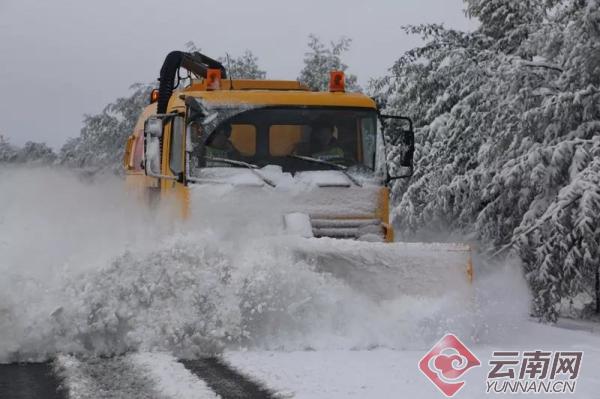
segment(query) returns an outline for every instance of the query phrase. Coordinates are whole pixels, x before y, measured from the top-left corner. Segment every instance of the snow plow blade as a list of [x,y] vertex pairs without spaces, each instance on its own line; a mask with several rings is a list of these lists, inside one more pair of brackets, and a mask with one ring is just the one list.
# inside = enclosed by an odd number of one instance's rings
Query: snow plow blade
[[319,272],[328,273],[364,293],[381,300],[387,300],[400,296],[439,297],[449,293],[469,293],[473,275],[471,251],[469,245],[454,243],[378,243],[322,238],[317,239],[307,239],[302,245],[295,248],[296,255],[301,257],[314,267]]

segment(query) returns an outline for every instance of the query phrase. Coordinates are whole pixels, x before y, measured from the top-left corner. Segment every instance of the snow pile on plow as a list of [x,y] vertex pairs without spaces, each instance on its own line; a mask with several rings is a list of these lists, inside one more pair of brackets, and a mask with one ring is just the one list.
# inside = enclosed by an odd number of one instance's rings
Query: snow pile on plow
[[470,247],[462,244],[424,243],[376,243],[351,241],[324,238],[305,240],[295,250],[299,255],[315,265],[318,271],[328,273],[346,282],[357,289],[378,299],[387,299],[403,296],[430,297],[440,297],[446,293],[461,292],[468,296],[471,292],[472,264]]
[[121,255],[108,266],[97,271],[68,275],[65,282],[46,289],[42,296],[53,305],[35,313],[24,303],[16,303],[8,310],[16,323],[2,326],[3,331],[13,331],[12,351],[3,353],[4,359],[42,358],[56,352],[89,353],[112,355],[134,350],[144,351],[165,350],[184,358],[219,352],[225,348],[281,349],[286,350],[325,349],[365,349],[375,347],[397,348],[422,344],[423,337],[430,334],[432,322],[442,330],[456,323],[457,329],[472,328],[456,322],[456,312],[445,312],[450,307],[460,308],[465,305],[453,295],[439,295],[435,298],[407,298],[370,286],[357,287],[346,280],[358,272],[349,268],[346,278],[321,271],[317,260],[301,260],[292,249],[299,239],[291,238],[283,240],[290,246],[284,249],[282,240],[257,239],[246,242],[222,242],[209,232],[173,236],[153,252]]

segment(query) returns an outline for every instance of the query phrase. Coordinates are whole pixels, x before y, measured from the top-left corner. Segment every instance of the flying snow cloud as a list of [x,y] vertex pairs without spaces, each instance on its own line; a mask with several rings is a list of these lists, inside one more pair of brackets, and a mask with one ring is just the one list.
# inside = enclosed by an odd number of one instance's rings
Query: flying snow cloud
[[[94,182],[85,181],[70,171],[11,168],[0,170],[0,185],[11,188],[0,194],[0,274],[0,362],[44,358],[58,352],[115,354],[131,350],[167,350],[184,358],[239,347],[270,349],[339,349],[424,347],[445,330],[459,331],[466,340],[482,342],[493,336],[498,326],[508,327],[515,312],[514,301],[525,295],[508,269],[476,280],[475,289],[435,299],[411,297],[395,292],[382,296],[348,283],[344,276],[321,272],[309,258],[295,254],[299,238],[258,237],[249,231],[230,235],[218,228],[239,228],[240,223],[204,224],[194,219],[188,226],[177,226],[166,212],[150,212],[125,190],[124,181],[114,177],[97,177]],[[209,201],[212,213],[224,219],[230,217],[227,207],[218,208],[218,201]],[[512,286],[513,294],[505,298],[499,294]],[[474,300],[465,302],[465,295]]]

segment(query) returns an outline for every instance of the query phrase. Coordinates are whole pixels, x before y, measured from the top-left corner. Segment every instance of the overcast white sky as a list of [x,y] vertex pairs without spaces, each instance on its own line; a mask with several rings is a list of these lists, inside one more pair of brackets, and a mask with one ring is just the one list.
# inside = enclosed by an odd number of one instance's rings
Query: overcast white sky
[[295,79],[300,71],[309,33],[315,33],[324,40],[335,40],[344,35],[353,38],[352,48],[344,60],[363,84],[370,78],[383,75],[401,53],[419,43],[417,38],[405,35],[401,29],[401,25],[440,21],[447,26],[470,30],[476,25],[464,16],[462,0],[280,0],[226,1],[180,0],[176,2],[152,0],[0,0],[0,133],[9,137],[12,143],[20,145],[29,140],[46,142],[57,148],[68,138],[78,136],[84,114],[99,113],[106,104],[129,93],[129,86],[136,82],[149,82],[157,78],[164,57],[170,50],[183,49],[186,42],[192,40],[209,56],[217,57],[227,52],[236,56],[248,48],[258,56],[260,65],[271,78]]

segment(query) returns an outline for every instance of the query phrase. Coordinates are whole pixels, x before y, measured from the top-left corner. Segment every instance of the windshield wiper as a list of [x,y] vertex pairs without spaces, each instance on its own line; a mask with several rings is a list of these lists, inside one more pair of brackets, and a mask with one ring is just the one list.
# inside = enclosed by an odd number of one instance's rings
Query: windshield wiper
[[318,164],[326,165],[335,168],[343,173],[351,182],[357,186],[362,187],[362,184],[358,181],[351,175],[349,173],[346,166],[336,163],[312,157],[293,154],[289,154],[288,157]]
[[215,157],[205,157],[205,159],[211,161],[215,162],[219,162],[236,166],[240,166],[244,167],[248,169],[256,176],[269,186],[274,187],[277,185],[273,181],[267,178],[255,170],[259,168],[259,167],[253,164],[241,161],[233,160],[225,158]]

